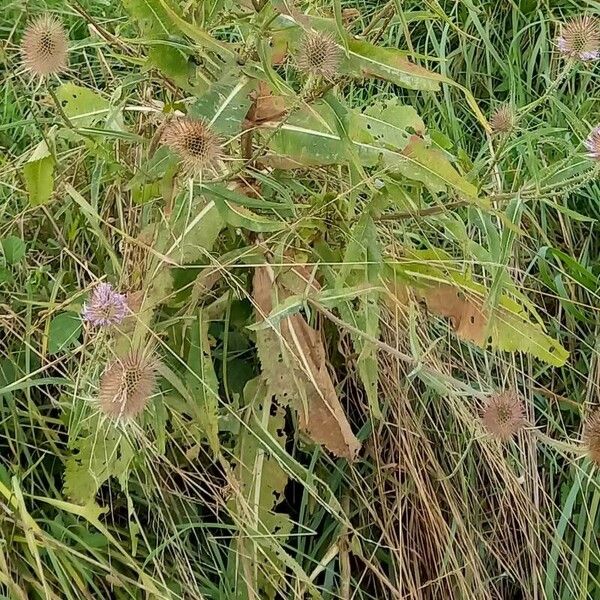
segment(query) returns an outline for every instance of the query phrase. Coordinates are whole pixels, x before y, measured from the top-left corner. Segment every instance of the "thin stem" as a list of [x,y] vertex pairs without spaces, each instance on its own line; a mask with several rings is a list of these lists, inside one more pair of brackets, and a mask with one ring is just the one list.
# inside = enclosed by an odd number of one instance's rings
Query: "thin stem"
[[571,71],[574,63],[573,59],[568,59],[563,69],[547,89],[543,95],[521,109],[519,116],[522,117],[528,114],[539,105],[545,102],[563,81],[568,73]]
[[47,90],[54,102],[55,106],[59,113],[62,119],[65,123],[70,129],[75,129],[74,125],[64,111],[60,101],[56,95],[55,91],[53,89],[50,85],[47,85]]

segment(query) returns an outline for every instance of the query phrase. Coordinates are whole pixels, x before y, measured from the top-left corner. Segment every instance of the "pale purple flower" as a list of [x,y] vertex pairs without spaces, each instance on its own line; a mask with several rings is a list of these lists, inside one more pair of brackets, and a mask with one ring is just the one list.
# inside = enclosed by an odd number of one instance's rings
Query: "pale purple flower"
[[111,284],[107,283],[100,283],[95,288],[89,302],[84,305],[83,312],[83,318],[92,325],[100,327],[120,324],[127,315],[129,311],[125,295],[119,293],[115,291]]
[[593,129],[584,143],[588,151],[587,156],[592,159],[596,160],[600,160],[600,125]]

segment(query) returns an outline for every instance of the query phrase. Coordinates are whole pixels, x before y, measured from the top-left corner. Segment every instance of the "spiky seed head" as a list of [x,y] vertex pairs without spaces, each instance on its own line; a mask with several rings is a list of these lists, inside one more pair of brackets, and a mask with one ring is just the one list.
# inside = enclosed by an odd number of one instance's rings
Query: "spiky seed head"
[[68,37],[60,20],[53,15],[45,14],[31,21],[26,28],[21,43],[21,51],[24,66],[33,74],[43,77],[64,71],[68,65]]
[[587,156],[594,160],[600,160],[600,125],[593,129],[584,143],[588,151]]
[[171,120],[165,127],[161,141],[169,147],[179,155],[186,169],[196,172],[201,172],[214,167],[222,155],[222,148],[218,136],[214,133],[206,122],[188,117],[182,117]]
[[482,423],[487,432],[493,437],[501,441],[508,441],[522,429],[525,423],[525,413],[523,404],[517,393],[510,391],[504,391],[489,396],[485,403],[482,415]]
[[514,129],[516,122],[516,116],[511,105],[507,104],[503,104],[495,109],[490,118],[490,124],[494,134],[509,134]]
[[108,365],[101,379],[98,400],[101,411],[110,418],[116,420],[130,420],[142,413],[148,402],[154,390],[156,382],[156,360],[151,356],[147,356],[139,352],[132,352],[127,355],[114,361]]
[[600,465],[600,409],[598,409],[585,421],[583,438],[586,451],[589,458],[598,465]]
[[111,284],[102,282],[94,288],[89,302],[84,305],[83,312],[83,318],[92,325],[98,327],[108,326],[120,324],[129,313],[128,305],[126,296],[115,291]]
[[557,44],[560,52],[567,57],[574,58],[584,61],[596,60],[600,58],[600,23],[597,18],[587,15],[583,15],[571,19],[562,25],[560,35],[557,40]]
[[306,74],[321,77],[327,80],[333,80],[337,74],[341,59],[341,50],[333,37],[328,33],[310,31],[305,33],[301,41],[297,61],[298,68]]

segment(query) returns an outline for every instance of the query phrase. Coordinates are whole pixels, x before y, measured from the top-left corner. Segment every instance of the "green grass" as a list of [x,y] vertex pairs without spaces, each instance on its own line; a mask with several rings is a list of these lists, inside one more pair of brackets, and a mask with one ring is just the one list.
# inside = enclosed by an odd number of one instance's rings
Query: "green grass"
[[[174,1],[31,2],[8,0],[0,22],[0,597],[23,599],[135,598],[276,599],[595,599],[600,596],[599,495],[597,468],[581,442],[584,424],[599,402],[600,199],[598,169],[584,154],[583,141],[600,119],[598,63],[566,64],[554,44],[560,22],[582,12],[599,14],[599,3],[353,1],[296,3],[301,12],[330,19],[330,29],[339,36],[335,10],[358,9],[349,31],[376,44],[403,50],[417,63],[463,86],[442,84],[438,92],[406,89],[389,78],[364,78],[351,58],[338,84],[307,83],[290,56],[285,64],[269,67],[267,33],[278,28],[272,2],[257,17],[251,3]],[[98,389],[106,366],[133,348],[160,358],[156,388],[142,415],[130,422],[112,422],[97,406]],[[165,116],[177,110],[208,118],[227,146],[224,166],[191,182],[158,139]],[[47,10],[63,19],[71,42],[70,69],[42,84],[20,67],[19,43],[28,19]],[[94,330],[78,315],[100,279],[138,296],[134,314],[117,330]],[[519,391],[528,425],[507,443],[490,438],[479,417],[487,395],[509,388]],[[495,346],[469,341],[468,316],[504,310],[512,300],[526,309],[530,323],[490,330]],[[50,199],[34,206],[23,173],[34,147],[46,140],[53,163]],[[256,79],[282,97],[287,114],[273,126],[248,117]],[[506,137],[489,135],[468,100],[470,92],[484,115],[509,102],[518,115],[516,130]],[[425,161],[399,168],[393,161],[419,125],[419,116],[427,129]],[[94,93],[58,110],[50,93],[69,81]],[[570,352],[565,365],[522,351],[536,335],[546,353]],[[448,291],[460,290],[466,321],[447,319],[453,311]],[[262,288],[254,278],[267,262],[275,279]],[[198,27],[188,30],[165,12],[165,3]],[[355,461],[334,456],[347,452],[355,437],[363,445]],[[341,401],[335,420],[320,395]],[[381,138],[368,138],[373,113],[382,128]],[[216,53],[203,47],[208,32],[213,44],[232,43]],[[301,162],[298,169],[277,169],[283,157]],[[367,154],[366,146],[376,147],[382,158]],[[307,141],[297,129],[318,134]],[[249,118],[252,135],[240,125]]]

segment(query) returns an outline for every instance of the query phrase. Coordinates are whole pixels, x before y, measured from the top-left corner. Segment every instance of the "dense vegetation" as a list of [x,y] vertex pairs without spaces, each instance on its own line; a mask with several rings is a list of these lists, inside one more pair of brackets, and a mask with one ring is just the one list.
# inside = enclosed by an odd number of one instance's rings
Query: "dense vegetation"
[[0,525],[0,593],[10,599],[148,598],[229,600],[322,599],[598,599],[600,595],[599,503],[600,417],[594,412],[599,401],[600,157],[600,28],[597,2],[353,0],[203,0],[5,0],[0,18]]

